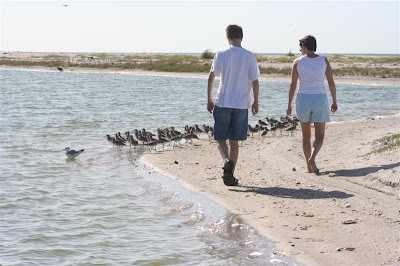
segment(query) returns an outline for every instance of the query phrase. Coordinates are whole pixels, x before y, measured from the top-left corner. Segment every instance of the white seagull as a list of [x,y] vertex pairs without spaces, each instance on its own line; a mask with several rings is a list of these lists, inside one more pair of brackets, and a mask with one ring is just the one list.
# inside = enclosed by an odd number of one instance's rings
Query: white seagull
[[70,147],[66,147],[64,150],[66,155],[68,158],[72,158],[72,159],[76,157],[84,151],[84,149],[78,150],[80,151],[72,150],[71,151]]

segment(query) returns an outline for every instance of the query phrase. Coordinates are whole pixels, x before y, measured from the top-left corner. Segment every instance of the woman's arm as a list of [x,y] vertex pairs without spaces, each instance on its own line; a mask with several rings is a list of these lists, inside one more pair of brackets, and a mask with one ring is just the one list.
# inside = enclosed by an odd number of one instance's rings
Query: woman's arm
[[287,115],[291,115],[292,111],[292,101],[296,90],[298,77],[298,73],[297,69],[298,59],[295,59],[292,66],[291,77],[291,82],[289,91],[289,95],[288,106],[286,112]]
[[332,112],[336,112],[338,108],[336,100],[336,88],[335,83],[333,79],[333,73],[330,65],[327,59],[325,57],[326,65],[327,63],[326,72],[326,76],[331,94],[332,98],[332,102],[331,109]]

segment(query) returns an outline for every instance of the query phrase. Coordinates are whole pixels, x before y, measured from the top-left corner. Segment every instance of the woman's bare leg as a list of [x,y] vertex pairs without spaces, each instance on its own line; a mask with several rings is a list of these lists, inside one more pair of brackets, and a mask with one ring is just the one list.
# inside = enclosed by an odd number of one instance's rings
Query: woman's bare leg
[[306,123],[301,123],[302,132],[303,140],[303,150],[305,157],[305,158],[307,165],[307,169],[309,173],[312,173],[312,170],[310,165],[309,160],[311,156],[311,149],[312,151],[311,144],[311,122],[304,122]]
[[315,140],[313,144],[313,150],[310,158],[308,162],[311,167],[312,174],[313,173],[317,174],[319,173],[319,169],[317,167],[315,163],[315,159],[323,144],[325,132],[325,124],[327,123],[314,123],[315,133]]

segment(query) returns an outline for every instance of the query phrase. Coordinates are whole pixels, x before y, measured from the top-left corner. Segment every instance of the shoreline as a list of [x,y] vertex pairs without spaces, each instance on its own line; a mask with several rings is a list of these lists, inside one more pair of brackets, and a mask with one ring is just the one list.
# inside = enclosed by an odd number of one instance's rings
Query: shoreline
[[307,174],[301,148],[301,131],[296,131],[295,137],[269,137],[263,140],[258,136],[243,143],[236,173],[240,182],[239,187],[225,187],[220,177],[222,164],[215,143],[208,144],[208,139],[201,139],[186,147],[169,148],[164,151],[141,156],[141,163],[179,182],[186,188],[205,195],[241,217],[261,234],[274,242],[277,248],[298,261],[310,265],[364,265],[395,264],[400,262],[399,249],[400,237],[396,237],[400,231],[399,205],[400,201],[400,190],[398,173],[400,172],[400,149],[367,155],[375,145],[374,140],[392,134],[399,134],[400,122],[399,114],[388,117],[353,121],[346,123],[335,123],[327,125],[325,142],[317,162],[321,170],[321,175]]
[[[64,69],[64,72],[93,73],[119,74],[140,75],[172,77],[193,78],[199,78],[208,79],[208,73],[192,72],[188,73],[184,72],[172,72],[150,71],[141,70],[135,69],[127,70],[83,68],[79,67],[73,67]],[[356,85],[358,84],[363,85],[368,84],[374,86],[384,85],[385,86],[400,86],[400,78],[385,78],[362,76],[335,76],[334,79],[336,84],[352,84]],[[38,66],[30,67],[12,66],[0,65],[0,70],[34,71],[55,72],[59,72],[56,68],[42,67]],[[290,82],[290,76],[275,74],[261,74],[259,80],[262,81],[267,81]]]

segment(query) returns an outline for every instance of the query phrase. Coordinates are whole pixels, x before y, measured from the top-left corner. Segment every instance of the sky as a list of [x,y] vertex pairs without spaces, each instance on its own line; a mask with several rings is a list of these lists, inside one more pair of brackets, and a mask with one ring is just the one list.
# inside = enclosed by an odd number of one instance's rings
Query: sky
[[255,53],[298,53],[298,40],[308,34],[314,35],[317,40],[317,52],[323,53],[352,54],[400,54],[400,1],[127,1],[100,1],[52,0],[42,1],[0,0],[0,37],[0,51],[50,52],[79,52],[108,53],[112,52],[131,53],[200,53],[208,49],[214,52],[228,47],[225,31],[226,25],[237,24],[243,27],[244,36],[242,46]]

